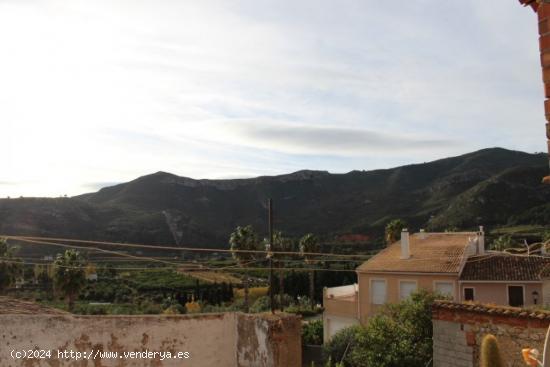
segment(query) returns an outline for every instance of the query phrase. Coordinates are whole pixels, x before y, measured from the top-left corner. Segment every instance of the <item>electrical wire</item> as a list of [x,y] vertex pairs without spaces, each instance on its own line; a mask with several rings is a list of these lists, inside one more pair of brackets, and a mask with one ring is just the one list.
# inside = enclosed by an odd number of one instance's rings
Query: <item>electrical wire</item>
[[[113,267],[110,269],[123,271],[126,270],[144,270],[148,271],[171,270],[182,272],[223,272],[228,269],[223,268],[215,268],[205,269],[189,268],[189,269],[178,267],[179,268],[169,267]],[[292,271],[305,271],[328,272],[355,272],[355,269],[333,269],[311,268],[294,268],[277,268],[273,270]],[[42,263],[28,262],[15,259],[8,259],[0,258],[0,262],[34,266],[37,265],[46,265]],[[235,267],[230,269],[232,271],[257,271],[270,270],[266,267]],[[52,266],[57,267],[75,269],[81,269],[87,266],[72,266],[52,264]]]
[[[268,254],[267,250],[242,250],[220,249],[193,247],[179,247],[160,245],[149,245],[126,243],[74,239],[43,237],[21,236],[0,235],[0,238],[4,238],[10,240],[15,240],[24,242],[37,241],[46,241],[65,242],[87,244],[133,248],[140,248],[158,250],[185,251],[196,252],[235,253]],[[339,257],[345,258],[350,257],[354,258],[365,257],[369,257],[372,255],[360,255],[338,254],[330,253],[308,252],[286,251],[268,251],[275,255],[309,256],[316,256]]]

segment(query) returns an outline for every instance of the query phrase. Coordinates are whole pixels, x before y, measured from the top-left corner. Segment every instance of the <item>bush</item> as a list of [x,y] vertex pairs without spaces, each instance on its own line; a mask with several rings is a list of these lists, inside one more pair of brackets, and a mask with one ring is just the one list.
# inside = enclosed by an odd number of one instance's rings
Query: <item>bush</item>
[[270,311],[270,297],[268,296],[262,296],[257,299],[252,305],[249,310],[251,313],[255,313],[264,312]]
[[140,307],[141,313],[146,314],[159,314],[163,311],[160,305],[152,303],[147,300],[143,300],[145,301],[141,302]]
[[323,320],[316,320],[305,324],[302,328],[302,345],[323,345]]
[[[268,295],[268,287],[250,287],[249,290],[249,300],[251,303],[263,296],[264,296]],[[244,298],[244,291],[243,287],[238,289],[234,289],[234,298]]]
[[323,308],[321,307],[316,307],[316,308],[312,310],[310,305],[305,306],[303,305],[298,305],[294,304],[284,309],[286,310],[283,310],[288,313],[291,313],[300,315],[303,317],[311,317],[323,312]]
[[[357,343],[356,342],[357,336],[363,327],[358,325],[346,328],[340,331],[332,337],[328,343],[324,345],[323,352],[325,359],[333,361],[336,363],[342,361],[345,355],[347,356]],[[349,364],[344,363],[344,365],[349,366]]]
[[434,300],[442,298],[433,293],[421,290],[405,300],[397,304],[387,304],[380,313],[372,317],[365,327],[357,326],[345,329],[336,334],[325,347],[325,356],[338,363],[343,358],[344,365],[350,367],[365,367],[369,366],[386,367],[404,366],[411,367],[426,367],[432,358],[432,331],[431,306]]
[[163,314],[168,315],[173,315],[182,314],[186,311],[184,307],[180,305],[172,305],[167,308],[163,310]]
[[387,304],[381,313],[371,318],[365,328],[362,328],[356,336],[357,340],[346,360],[354,367],[364,367],[368,366],[387,367],[401,366],[416,367],[426,367],[432,358],[432,330],[431,307],[434,300],[439,297],[432,293],[422,290],[415,293],[405,300],[397,304]]

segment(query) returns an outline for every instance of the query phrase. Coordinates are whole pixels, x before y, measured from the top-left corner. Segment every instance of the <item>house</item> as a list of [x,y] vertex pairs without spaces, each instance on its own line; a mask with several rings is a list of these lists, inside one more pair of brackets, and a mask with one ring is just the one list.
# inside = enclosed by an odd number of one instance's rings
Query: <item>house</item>
[[468,259],[460,275],[459,284],[461,297],[460,301],[473,301],[487,304],[506,305],[517,307],[525,306],[544,305],[550,305],[550,257],[535,255],[531,256],[513,255],[502,253],[488,253],[481,256],[473,256]]
[[357,268],[358,285],[324,289],[324,313],[325,341],[342,328],[355,324],[363,324],[386,303],[396,303],[406,298],[417,289],[424,289],[440,293],[457,302],[472,301],[516,306],[521,305],[529,306],[541,302],[550,304],[550,258],[542,256],[532,256],[514,255],[497,252],[485,251],[485,239],[483,228],[476,232],[458,232],[430,233],[422,231],[411,235],[406,229],[402,232],[400,240],[390,245]]
[[323,338],[326,342],[333,335],[342,329],[351,326],[359,324],[358,289],[358,284],[353,284],[345,286],[328,288],[324,288],[323,293],[323,305],[324,309],[323,316],[323,330],[324,334]]

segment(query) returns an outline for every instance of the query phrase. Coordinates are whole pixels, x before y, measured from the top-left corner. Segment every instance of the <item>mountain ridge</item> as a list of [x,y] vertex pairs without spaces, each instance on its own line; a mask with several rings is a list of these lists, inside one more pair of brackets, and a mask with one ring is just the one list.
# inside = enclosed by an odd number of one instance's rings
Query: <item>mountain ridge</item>
[[452,228],[470,229],[478,225],[495,226],[548,222],[550,218],[550,188],[539,183],[547,170],[547,159],[545,154],[533,154],[499,148],[488,148],[458,156],[392,168],[332,174],[327,171],[302,170],[288,174],[250,178],[213,180],[188,178],[161,171],[89,193],[67,198],[36,198],[0,199],[0,234],[58,236],[127,242],[175,244],[202,247],[226,247],[228,235],[236,225],[252,224],[263,236],[266,229],[266,200],[273,197],[275,212],[275,227],[295,237],[311,231],[328,240],[347,234],[365,234],[374,239],[380,237],[386,222],[394,218],[403,218],[414,228],[441,230]]

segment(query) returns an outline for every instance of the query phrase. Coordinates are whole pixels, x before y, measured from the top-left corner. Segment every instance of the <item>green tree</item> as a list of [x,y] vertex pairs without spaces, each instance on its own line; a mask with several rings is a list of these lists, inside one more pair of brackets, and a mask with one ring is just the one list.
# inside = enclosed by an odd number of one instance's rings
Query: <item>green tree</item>
[[[284,276],[285,272],[282,269],[285,260],[289,258],[289,256],[284,254],[277,254],[276,257],[277,265],[279,269],[279,306],[281,310],[286,306],[285,302],[284,291]],[[293,249],[293,244],[292,239],[283,236],[282,231],[276,231],[273,238],[274,244],[274,251],[279,252],[291,252]]]
[[491,243],[490,247],[492,250],[501,251],[512,248],[516,248],[516,247],[520,248],[523,246],[521,246],[509,235],[502,235],[497,238]]
[[[345,334],[340,338],[339,333],[334,336],[329,345],[338,341],[339,348],[325,349],[334,361],[339,361],[342,355],[345,366],[362,367],[372,366],[385,367],[407,366],[412,367],[426,367],[432,358],[432,329],[431,308],[434,300],[441,297],[421,289],[402,302],[395,304],[388,304],[376,315],[371,318],[365,327],[356,327],[340,332]],[[344,357],[343,347],[344,343],[346,349]]]
[[349,356],[349,352],[354,348],[357,342],[357,338],[363,327],[359,325],[354,325],[341,330],[331,337],[328,343],[323,346],[323,354],[325,359],[337,362],[341,362],[345,365],[349,365],[349,363],[344,363],[345,359]]
[[53,268],[51,264],[36,264],[33,268],[34,279],[38,285],[42,287],[45,291],[51,291],[52,279],[53,272],[52,270]]
[[385,240],[387,245],[389,245],[397,241],[400,237],[401,231],[405,228],[406,224],[403,220],[399,219],[396,219],[391,221],[386,225],[385,230]]
[[20,260],[14,257],[15,247],[10,247],[5,239],[0,238],[0,292],[3,292],[5,289],[14,284],[18,276],[22,275],[22,264]]
[[[241,267],[246,267],[257,258],[257,253],[247,251],[258,251],[258,237],[251,225],[242,227],[238,226],[230,236],[229,241],[233,258],[238,262]],[[245,272],[243,281],[244,293],[244,301],[243,305],[245,313],[249,311],[249,277],[248,272]]]
[[[312,266],[316,261],[314,255],[311,255],[311,253],[317,253],[319,250],[318,239],[312,234],[310,233],[303,236],[300,240],[299,245],[300,251],[305,260],[306,264]],[[309,271],[309,295],[311,302],[311,309],[315,309],[315,286],[314,271],[313,269]]]
[[73,311],[76,298],[86,283],[85,270],[86,264],[81,254],[75,250],[67,250],[62,254],[58,254],[56,259],[54,262],[54,286],[57,291],[61,292],[67,301],[69,311]]

